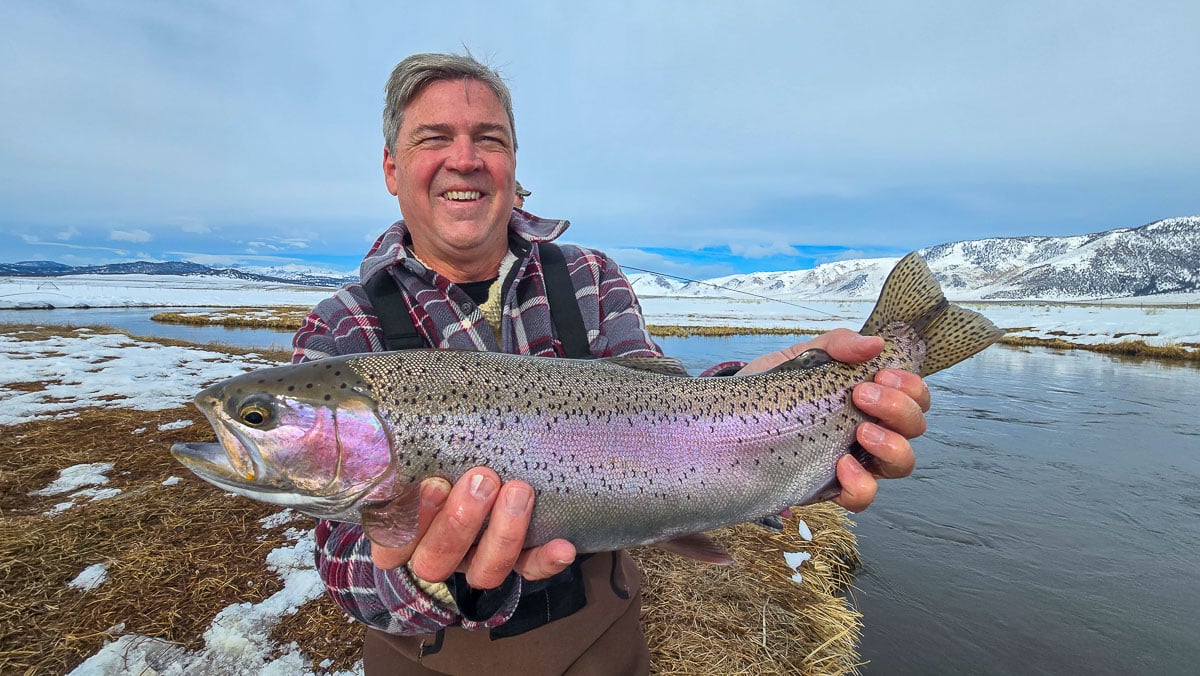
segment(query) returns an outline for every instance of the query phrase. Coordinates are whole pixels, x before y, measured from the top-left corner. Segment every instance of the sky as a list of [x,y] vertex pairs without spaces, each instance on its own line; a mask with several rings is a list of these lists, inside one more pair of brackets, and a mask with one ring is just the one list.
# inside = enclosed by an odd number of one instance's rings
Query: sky
[[534,193],[525,206],[536,215],[572,221],[564,240],[604,250],[624,265],[699,279],[739,272],[798,269],[844,258],[891,256],[944,242],[988,237],[1083,234],[1200,213],[1200,43],[1200,3],[1162,0],[974,3],[919,1],[558,2],[76,2],[5,0],[0,15],[0,261],[45,260],[82,264],[145,260],[189,260],[216,266],[306,264],[352,272],[371,241],[400,215],[383,182],[380,122],[384,82],[397,61],[417,51],[469,52],[500,70],[512,87],[519,145],[517,176]]

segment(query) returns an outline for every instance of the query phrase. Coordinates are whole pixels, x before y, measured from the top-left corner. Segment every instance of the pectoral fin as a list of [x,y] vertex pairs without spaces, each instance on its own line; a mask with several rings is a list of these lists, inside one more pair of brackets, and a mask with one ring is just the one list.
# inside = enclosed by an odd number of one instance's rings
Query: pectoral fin
[[420,482],[414,482],[407,485],[399,495],[390,501],[364,507],[361,511],[361,519],[364,532],[371,541],[382,546],[400,548],[410,545],[417,536],[420,498]]
[[703,533],[693,533],[668,540],[654,543],[654,546],[678,555],[704,562],[719,565],[730,565],[735,561],[724,548]]

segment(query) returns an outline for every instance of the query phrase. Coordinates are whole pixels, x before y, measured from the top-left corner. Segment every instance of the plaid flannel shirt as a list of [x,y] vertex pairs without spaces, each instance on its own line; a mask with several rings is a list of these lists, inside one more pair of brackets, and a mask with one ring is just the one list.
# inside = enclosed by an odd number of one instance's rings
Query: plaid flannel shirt
[[[570,225],[565,221],[543,220],[515,208],[509,227],[511,240],[519,252],[504,292],[500,344],[476,304],[458,287],[408,254],[404,245],[408,234],[403,221],[395,223],[379,238],[361,264],[360,278],[364,283],[377,274],[392,274],[398,283],[415,326],[433,348],[483,350],[552,357],[564,354],[554,333],[537,244],[555,239]],[[405,566],[391,571],[376,568],[371,561],[369,543],[359,525],[319,520],[316,531],[316,565],[332,600],[351,616],[372,627],[394,634],[409,635],[434,632],[446,626],[459,625],[466,629],[490,628],[505,623],[515,610],[522,590],[519,577],[510,594],[485,617],[466,617],[452,604],[445,604],[421,589]],[[561,244],[587,333],[591,353],[595,356],[661,356],[661,351],[648,334],[634,291],[615,263],[598,251]],[[385,350],[380,324],[361,285],[350,284],[316,306],[295,335],[293,363],[338,355]]]

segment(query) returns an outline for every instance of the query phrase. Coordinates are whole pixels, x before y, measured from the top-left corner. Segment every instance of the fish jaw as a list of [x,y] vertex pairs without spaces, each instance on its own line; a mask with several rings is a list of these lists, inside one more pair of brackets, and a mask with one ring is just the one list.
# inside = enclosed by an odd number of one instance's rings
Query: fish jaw
[[317,517],[357,521],[357,507],[363,497],[391,477],[393,465],[390,438],[371,401],[353,393],[336,396],[292,394],[286,381],[273,381],[248,374],[212,386],[197,395],[194,402],[209,420],[219,444],[175,444],[170,451],[181,463],[199,477],[219,487],[260,501],[288,506]]

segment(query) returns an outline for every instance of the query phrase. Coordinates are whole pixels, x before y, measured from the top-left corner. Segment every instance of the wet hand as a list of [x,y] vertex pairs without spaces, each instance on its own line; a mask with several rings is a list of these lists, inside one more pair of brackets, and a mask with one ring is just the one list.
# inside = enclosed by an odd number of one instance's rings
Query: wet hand
[[[857,440],[874,459],[866,469],[852,456],[845,456],[838,462],[837,475],[842,491],[833,501],[851,511],[862,511],[872,502],[878,489],[876,478],[898,478],[910,475],[916,462],[909,440],[924,433],[926,429],[924,413],[930,408],[930,393],[923,380],[916,374],[894,369],[885,369],[876,374],[873,381],[856,385],[852,395],[854,404],[864,413],[878,421],[861,423],[856,430]],[[838,361],[860,364],[877,356],[883,349],[883,339],[872,336],[863,336],[845,329],[837,330],[756,359],[742,369],[741,373],[754,373],[768,370],[793,358],[808,349],[821,348]]]
[[537,547],[522,549],[533,508],[533,489],[523,481],[502,482],[489,468],[477,467],[469,471],[452,487],[446,479],[432,478],[422,483],[417,538],[406,548],[390,548],[371,543],[371,557],[377,567],[390,569],[408,563],[415,575],[429,582],[442,582],[456,571],[465,573],[470,586],[481,589],[497,588],[513,570],[528,580],[544,579],[560,572],[572,563],[576,553],[573,545],[561,538]]

